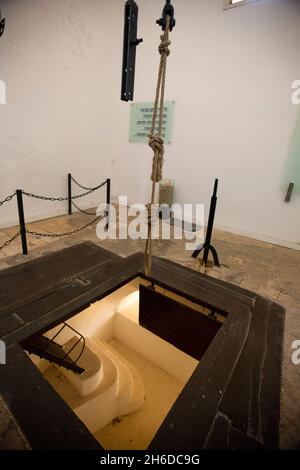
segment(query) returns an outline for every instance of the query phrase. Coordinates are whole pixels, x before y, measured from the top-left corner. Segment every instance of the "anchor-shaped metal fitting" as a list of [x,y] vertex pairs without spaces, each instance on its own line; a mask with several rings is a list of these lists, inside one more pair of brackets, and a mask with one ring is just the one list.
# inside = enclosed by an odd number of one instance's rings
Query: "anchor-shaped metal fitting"
[[176,21],[174,17],[175,14],[173,5],[171,5],[171,0],[166,0],[166,4],[163,10],[162,14],[162,18],[161,18],[155,22],[162,27],[162,30],[165,31],[167,24],[167,18],[169,15],[170,19],[170,24],[169,28],[171,32],[174,26],[175,28],[176,22]]

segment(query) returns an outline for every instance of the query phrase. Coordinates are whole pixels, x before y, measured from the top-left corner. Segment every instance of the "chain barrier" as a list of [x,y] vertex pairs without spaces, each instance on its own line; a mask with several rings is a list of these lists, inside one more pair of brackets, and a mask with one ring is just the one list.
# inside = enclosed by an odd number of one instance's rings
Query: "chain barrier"
[[27,193],[29,192],[22,191],[22,192],[25,196],[41,200],[48,201],[58,201],[62,202],[63,201],[67,201],[68,199],[68,197],[49,197],[37,195],[32,193]]
[[[41,200],[46,201],[58,201],[60,202],[67,201],[70,199],[67,197],[48,197],[34,194],[23,191],[23,193],[25,196]],[[73,196],[70,198],[73,200],[81,198],[90,194],[95,191],[93,189],[82,194]]]
[[[104,215],[102,214],[93,218],[90,222],[73,230],[68,231],[61,233],[46,233],[30,230],[25,228],[25,221],[23,220],[23,225],[19,232],[14,235],[11,239],[7,240],[4,244],[0,245],[0,251],[8,246],[22,234],[23,254],[27,254],[26,238],[25,234],[28,234],[40,237],[57,238],[73,235],[85,230],[91,226],[103,217],[107,217],[107,211]],[[71,179],[77,186],[85,191],[84,193],[78,195],[63,197],[51,197],[43,196],[28,192],[22,190],[22,195],[44,201],[57,201],[61,202],[68,201],[81,213],[90,216],[94,216],[97,214],[83,210],[74,203],[74,200],[84,197],[103,187],[103,186],[108,185],[108,190],[110,190],[110,180],[107,180],[95,187],[89,188],[82,185],[71,176]],[[18,194],[15,191],[13,194],[7,197],[2,201],[0,201],[0,207],[14,198]],[[20,210],[22,209],[23,219],[24,219],[22,196],[21,199],[21,209],[19,207],[19,218],[20,216]]]
[[60,233],[45,233],[41,232],[33,231],[26,229],[26,233],[31,235],[40,237],[57,238],[73,235],[85,230],[91,226],[100,219],[104,215],[99,215],[91,221],[83,226],[77,228],[71,231]]
[[4,204],[10,201],[16,196],[16,192],[13,193],[13,194],[7,197],[2,201],[0,201],[0,207]]
[[17,232],[14,236],[5,242],[4,244],[0,245],[0,251],[5,248],[7,247],[20,236],[20,232]]
[[85,215],[92,216],[96,215],[95,211],[94,213],[91,213],[82,209],[79,207],[72,201],[72,205],[80,212]]
[[[108,182],[106,181],[104,182],[95,187],[91,188],[86,187],[77,182],[73,177],[71,177],[72,181],[76,184],[82,189],[86,191],[87,192],[77,195],[71,197],[71,200],[75,200],[86,196],[90,194],[104,186]],[[52,202],[56,201],[61,202],[68,201],[70,197],[51,197],[43,196],[28,192],[24,191],[21,192],[25,195],[25,196],[45,201],[52,201]],[[11,200],[16,196],[16,192],[14,192],[14,193],[6,198],[2,201],[0,201],[0,207],[7,202]]]
[[106,183],[107,185],[107,181],[104,182],[97,186],[92,188],[88,187],[86,187],[82,185],[72,176],[71,175],[71,180],[80,188],[87,191],[91,191],[92,192],[97,190],[104,186]]

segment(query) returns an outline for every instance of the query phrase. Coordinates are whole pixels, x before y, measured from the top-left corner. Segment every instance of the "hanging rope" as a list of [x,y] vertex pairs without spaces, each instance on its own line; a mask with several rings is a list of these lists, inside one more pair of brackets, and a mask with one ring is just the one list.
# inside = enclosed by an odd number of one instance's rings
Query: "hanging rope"
[[[164,141],[162,136],[165,90],[167,63],[167,59],[170,53],[169,47],[171,43],[169,39],[170,27],[170,17],[167,15],[167,22],[165,31],[161,36],[161,42],[158,49],[161,56],[160,61],[158,76],[152,121],[152,126],[150,131],[148,144],[152,149],[154,153],[153,159],[151,181],[152,181],[151,202],[147,205],[148,215],[148,236],[145,249],[145,259],[144,263],[145,267],[145,272],[147,276],[151,276],[152,262],[152,207],[155,201],[155,196],[156,184],[160,182],[162,178],[162,173],[164,158]],[[158,115],[158,126],[157,133],[155,133],[157,117]]]

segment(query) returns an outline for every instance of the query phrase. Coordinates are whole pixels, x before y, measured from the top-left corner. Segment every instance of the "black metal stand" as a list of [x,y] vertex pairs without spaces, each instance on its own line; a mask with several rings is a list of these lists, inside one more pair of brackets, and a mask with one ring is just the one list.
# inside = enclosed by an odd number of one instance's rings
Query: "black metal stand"
[[106,199],[107,209],[106,214],[105,214],[107,218],[106,230],[108,231],[109,227],[110,217],[110,212],[111,194],[111,179],[107,179],[106,195]]
[[206,267],[208,259],[209,253],[210,251],[213,257],[214,263],[217,267],[221,267],[220,266],[218,255],[216,250],[211,244],[214,222],[215,215],[217,203],[218,179],[215,179],[214,192],[211,201],[207,230],[205,243],[193,252],[192,257],[196,259],[198,257],[202,250],[204,250],[203,260],[202,264]]
[[71,175],[69,172],[68,177],[68,214],[71,215],[72,213],[72,182]]
[[16,190],[17,198],[18,210],[19,220],[20,234],[22,243],[22,247],[23,255],[28,255],[27,241],[26,234],[26,229],[24,213],[23,196],[23,191],[21,190]]

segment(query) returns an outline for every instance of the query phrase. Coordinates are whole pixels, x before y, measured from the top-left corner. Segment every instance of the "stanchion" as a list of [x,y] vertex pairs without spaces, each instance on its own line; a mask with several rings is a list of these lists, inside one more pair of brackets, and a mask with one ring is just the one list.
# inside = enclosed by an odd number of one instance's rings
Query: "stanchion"
[[72,213],[72,178],[71,173],[68,173],[68,214],[71,215]]
[[107,218],[106,230],[110,229],[109,228],[110,214],[111,193],[111,179],[107,179],[106,184],[107,182],[106,201],[107,206],[107,210],[106,214]]
[[17,198],[18,210],[19,220],[20,234],[21,238],[23,255],[28,255],[27,241],[26,234],[26,229],[24,213],[23,196],[23,191],[21,190],[16,190]]
[[203,249],[204,252],[202,264],[206,267],[208,260],[209,252],[211,252],[213,257],[214,263],[217,267],[221,267],[220,266],[218,255],[216,250],[211,244],[211,242],[213,231],[215,215],[217,203],[218,179],[215,179],[214,190],[211,201],[209,216],[205,243],[197,249],[196,249],[192,255],[193,258],[197,258]]

